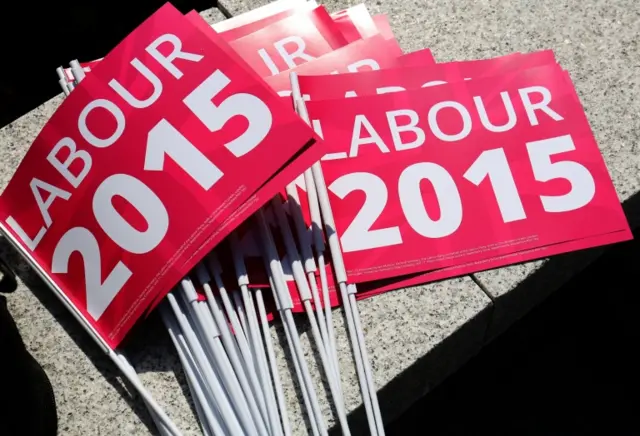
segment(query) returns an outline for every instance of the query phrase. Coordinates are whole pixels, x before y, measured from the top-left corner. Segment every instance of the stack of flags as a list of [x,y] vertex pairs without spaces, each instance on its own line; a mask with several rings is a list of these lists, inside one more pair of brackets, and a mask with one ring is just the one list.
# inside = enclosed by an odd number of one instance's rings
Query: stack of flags
[[[384,15],[371,15],[364,4],[332,12],[313,1],[280,0],[210,27],[195,11],[184,15],[167,3],[102,59],[57,69],[59,83],[67,98],[41,132],[0,199],[0,230],[35,268],[140,393],[163,436],[181,432],[144,387],[126,357],[116,349],[133,325],[151,311],[158,309],[184,369],[204,435],[326,435],[331,424],[350,434],[333,323],[334,307],[343,309],[370,434],[385,434],[357,301],[383,292],[565,252],[630,239],[630,231],[613,186],[568,73],[556,61],[552,50],[506,54],[498,58],[438,63],[429,49],[403,53]],[[269,325],[282,323],[309,428],[292,428]],[[333,423],[322,412],[296,324],[296,317],[306,317],[332,404]]]

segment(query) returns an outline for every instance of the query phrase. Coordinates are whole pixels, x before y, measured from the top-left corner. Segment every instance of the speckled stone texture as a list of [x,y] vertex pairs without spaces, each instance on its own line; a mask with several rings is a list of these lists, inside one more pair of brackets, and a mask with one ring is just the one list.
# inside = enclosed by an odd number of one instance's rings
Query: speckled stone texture
[[[57,402],[60,435],[145,435],[157,433],[144,405],[137,395],[123,380],[119,372],[51,292],[4,240],[0,240],[0,253],[19,273],[19,286],[17,291],[8,297],[9,310],[14,317],[28,349],[44,368],[52,382]],[[161,323],[144,323],[139,333],[134,332],[123,350],[137,370],[143,383],[170,415],[185,435],[201,435],[200,429],[186,395],[187,388],[178,358],[164,333]],[[0,130],[0,187],[4,189],[34,138],[62,101],[59,95]],[[201,13],[211,23],[225,19],[216,8]]]
[[230,0],[224,1],[225,0],[217,2],[220,4],[233,15],[238,15],[242,13],[259,7],[267,4],[271,2],[270,0]]
[[[435,385],[460,366],[481,348],[490,319],[491,301],[470,278],[460,278],[379,296],[359,304],[366,338],[385,420],[392,420]],[[4,241],[0,240],[0,251],[20,273],[19,290],[8,298],[10,310],[14,316],[28,348],[44,367],[52,381],[57,399],[61,435],[143,435],[155,432],[144,405],[123,381],[119,373],[53,295]],[[158,320],[152,316],[133,331],[121,348],[136,368],[143,383],[186,435],[200,434],[178,360]],[[0,189],[5,187],[31,142],[63,98],[56,97],[0,131]],[[362,434],[366,427],[347,334],[344,328],[342,311],[336,309],[334,313],[344,394],[349,409],[353,434]],[[275,341],[278,364],[285,388],[291,421],[296,434],[307,434],[306,422],[301,411],[292,368],[279,324],[271,328]],[[307,325],[302,317],[297,320],[301,339],[314,378],[325,415],[332,420],[332,415],[313,349],[310,345]],[[237,13],[259,4],[251,2],[235,3],[227,2],[228,9]],[[223,18],[217,10],[202,13],[211,23]],[[345,6],[331,5],[332,9]]]
[[[640,188],[640,156],[638,146],[640,131],[640,119],[637,115],[640,99],[640,2],[630,1],[599,1],[583,3],[548,1],[533,2],[527,7],[506,6],[500,9],[500,15],[519,13],[522,25],[507,27],[513,29],[512,34],[524,39],[539,39],[540,47],[553,48],[559,61],[570,73],[572,77],[632,228],[638,226],[640,207],[636,193]],[[501,332],[519,317],[595,259],[604,250],[594,249],[501,269],[479,273],[475,276],[495,300],[495,314],[489,334],[492,337]],[[500,47],[500,38],[488,33],[482,37]],[[522,49],[515,37],[513,48]]]
[[[131,394],[115,367],[50,291],[4,240],[0,240],[0,253],[14,268],[19,276],[19,287],[15,293],[8,296],[9,309],[15,319],[28,349],[41,364],[51,379],[57,401],[60,435],[147,435],[153,427],[142,402]],[[5,187],[31,142],[62,100],[59,95],[0,131],[1,187]],[[167,345],[158,346],[152,345],[144,347],[143,353],[135,353],[130,356],[134,365],[139,368],[143,382],[153,391],[180,392],[180,385],[176,380],[176,373],[181,374],[177,358]],[[177,412],[171,415],[186,434],[200,434],[185,396],[172,394],[165,397],[159,396],[161,403]],[[154,361],[153,365],[148,364],[150,359]]]

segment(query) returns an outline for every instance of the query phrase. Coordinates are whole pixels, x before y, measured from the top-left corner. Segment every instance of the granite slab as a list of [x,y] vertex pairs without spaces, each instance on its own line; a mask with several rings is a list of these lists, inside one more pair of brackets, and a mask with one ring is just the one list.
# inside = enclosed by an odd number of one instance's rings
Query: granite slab
[[225,9],[233,16],[238,15],[251,10],[267,4],[272,2],[269,0],[233,0],[231,1],[219,1],[218,3],[221,7]]
[[[520,39],[538,39],[542,47],[553,48],[561,65],[570,72],[607,165],[632,228],[636,228],[640,220],[640,206],[637,196],[640,186],[640,156],[638,146],[640,134],[640,120],[637,115],[640,104],[640,3],[633,1],[620,0],[579,3],[568,1],[546,1],[533,3],[527,7],[505,6],[499,9],[500,16],[520,16],[521,25],[503,25],[504,33],[516,36],[511,43],[514,47],[521,47]],[[602,253],[604,249],[593,249],[481,273],[475,276],[495,302],[495,314],[489,333],[492,338],[508,327],[511,323],[585,267]],[[488,44],[498,44],[500,40],[489,34],[485,37]]]
[[[384,417],[389,422],[480,350],[490,321],[492,302],[470,278],[465,277],[390,293],[359,303],[364,329]],[[156,432],[141,400],[127,385],[115,368],[46,287],[7,244],[0,238],[0,252],[19,273],[19,289],[8,298],[9,306],[28,348],[44,367],[52,381],[57,400],[61,435],[140,435]],[[152,316],[133,331],[121,348],[135,367],[143,383],[186,435],[200,434],[180,365],[161,324]],[[5,187],[31,142],[62,100],[59,95],[0,130],[0,189]],[[341,310],[335,310],[335,316],[343,387],[354,434],[363,434],[366,428],[351,352]],[[301,411],[291,366],[279,326],[276,322],[272,329],[280,372],[284,382],[291,421],[296,434],[307,434],[305,418]],[[304,319],[297,321],[303,345],[325,414],[332,423],[333,417]],[[223,18],[215,9],[202,13],[211,23]],[[255,3],[245,2],[231,9],[238,13]]]

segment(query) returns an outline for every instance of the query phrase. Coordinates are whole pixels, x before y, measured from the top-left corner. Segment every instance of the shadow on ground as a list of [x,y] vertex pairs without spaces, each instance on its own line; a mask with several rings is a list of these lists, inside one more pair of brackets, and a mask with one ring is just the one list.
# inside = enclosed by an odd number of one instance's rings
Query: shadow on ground
[[640,243],[637,239],[611,248],[599,259],[489,345],[461,369],[389,426],[387,434],[391,436],[428,435],[432,436],[481,434],[504,435],[579,435],[596,434],[619,435],[640,434],[640,430],[632,400],[640,386],[637,370],[640,359],[635,349],[640,335],[638,312],[640,305],[636,273],[640,267]]
[[[139,0],[135,1],[111,0],[67,3],[22,1],[2,2],[0,13],[0,37],[3,61],[0,70],[0,127],[8,123],[60,93],[55,68],[59,66],[67,67],[70,60],[77,59],[83,62],[101,58],[145,19],[164,4],[167,0]],[[193,9],[201,11],[216,6],[216,0],[170,0],[183,14]]]

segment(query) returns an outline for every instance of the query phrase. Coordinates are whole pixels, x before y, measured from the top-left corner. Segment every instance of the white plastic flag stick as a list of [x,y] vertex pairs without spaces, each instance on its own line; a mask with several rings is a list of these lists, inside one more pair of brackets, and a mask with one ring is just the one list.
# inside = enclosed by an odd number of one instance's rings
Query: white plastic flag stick
[[[268,397],[277,401],[281,419],[282,429],[285,436],[291,436],[291,429],[282,385],[277,366],[273,344],[261,289],[255,291],[256,298],[259,310],[260,322],[257,315],[253,297],[248,288],[249,280],[240,243],[236,231],[230,235],[230,242],[236,275],[240,288],[249,327],[249,333],[258,369],[263,385],[263,390]],[[264,346],[260,335],[260,325],[264,338]]]
[[69,95],[71,90],[69,89],[68,85],[68,81],[61,66],[55,69],[58,76],[58,83],[62,90],[66,97]]
[[[180,305],[187,320],[194,333],[196,340],[198,340],[201,346],[207,343],[206,335],[210,332],[216,332],[218,328],[205,302],[198,302],[193,305],[190,304],[183,293],[178,293]],[[221,380],[223,376],[221,370],[213,363],[212,352],[204,345],[202,349],[206,357],[211,369],[217,378],[225,393],[229,404],[233,407],[232,399],[226,390],[224,384]],[[223,359],[223,366],[229,371],[234,371],[227,359]],[[200,312],[201,320],[205,322],[205,326],[199,324],[195,311]],[[188,347],[186,347],[187,353],[191,353]],[[215,400],[211,404],[216,405]]]
[[[247,316],[246,312],[240,291],[234,290],[231,294],[235,312],[237,313],[245,340],[249,342],[251,354],[253,359],[254,353],[253,347],[249,338],[249,328]],[[255,367],[256,363],[252,362]]]
[[[323,300],[325,303],[325,319],[326,319],[330,348],[338,378],[340,376],[340,365],[337,353],[337,349],[335,337],[335,331],[332,318],[332,309],[329,293],[328,282],[328,278],[326,270],[326,265],[324,253],[324,243],[323,242],[319,245],[314,244],[314,246],[318,246],[317,252],[320,280],[322,290]],[[314,230],[314,233],[321,233],[321,230]],[[322,234],[318,237],[322,240]]]
[[[271,434],[279,436],[283,436],[283,430],[278,411],[278,406],[272,386],[263,346],[261,342],[259,329],[256,329],[258,343],[253,345],[258,347],[259,355],[253,355],[249,344],[244,337],[239,339],[244,340],[243,347],[248,355],[247,366],[247,370],[252,373],[256,391],[259,392],[266,404],[266,415],[265,420],[268,421]],[[218,287],[224,304],[225,296],[229,305],[228,310],[232,310],[231,302],[224,287],[221,276],[221,268],[215,253],[211,253],[208,259],[210,270],[214,276],[214,281]],[[238,325],[237,315],[234,311],[233,315],[236,315],[236,320],[233,324]]]
[[[366,409],[365,391],[369,391],[368,396],[371,403],[375,427],[371,429],[371,417],[367,413],[371,432],[380,436],[384,435],[384,430],[371,368],[366,350],[362,351],[366,346],[363,333],[356,322],[354,313],[358,311],[355,299],[350,299],[347,287],[347,276],[340,246],[336,231],[327,189],[320,163],[316,162],[312,167],[312,171],[325,228],[326,235],[330,249],[337,280],[339,285],[347,319],[352,345],[356,362],[356,367],[359,373],[364,372],[364,380],[367,386],[360,385]],[[310,125],[310,121],[305,103],[301,95],[297,74],[293,71],[290,75],[293,96],[296,109],[303,119]],[[354,284],[350,290],[357,292]],[[357,316],[359,322],[359,312]]]
[[314,416],[319,434],[323,435],[327,435],[327,429],[321,412],[314,385],[313,384],[299,339],[297,328],[293,319],[292,310],[293,306],[280,261],[270,230],[264,216],[262,209],[259,209],[256,214],[256,218],[265,259],[268,263],[267,268],[267,272],[272,282],[272,290],[279,306],[280,314],[284,324],[285,328],[289,330],[290,346],[293,358],[298,360],[300,368],[301,382],[305,384],[308,395],[309,405]]
[[[229,321],[233,329],[236,333],[235,337],[239,348],[246,363],[246,368],[249,372],[249,368],[254,365],[254,361],[250,345],[243,331],[238,314],[230,299],[229,294],[222,280],[222,269],[219,263],[216,253],[213,252],[202,262],[207,264],[209,270],[205,269],[210,282],[209,272],[213,275],[213,279],[218,291],[222,305]],[[213,295],[210,286],[206,292],[207,300],[212,304]],[[254,377],[251,381],[256,383],[253,387],[260,391],[258,380]],[[262,398],[263,403],[260,408],[264,409],[264,398]],[[255,375],[254,368],[251,368],[251,373]]]
[[[167,311],[172,321],[172,325],[175,326],[175,330],[178,342],[193,372],[194,377],[193,382],[199,386],[204,396],[205,403],[202,404],[208,406],[213,418],[223,429],[227,428],[215,398],[214,397],[211,388],[207,385],[202,372],[198,366],[186,339],[177,322],[176,316],[171,316],[172,312],[166,302],[163,307],[167,307]],[[206,362],[212,372],[215,370],[210,366],[210,362]],[[231,407],[227,397],[227,404]]]
[[261,382],[263,386],[263,392],[266,393],[273,390],[266,382],[263,372],[267,370],[267,359],[260,335],[259,323],[258,318],[252,298],[247,285],[242,283],[238,271],[237,265],[235,269],[241,291],[241,300],[240,304],[244,307],[244,311],[247,316],[247,329],[248,337],[251,347],[256,372],[260,375]]
[[112,360],[133,386],[138,392],[147,406],[152,409],[154,413],[163,425],[165,429],[171,432],[171,434],[178,436],[182,434],[175,424],[168,417],[162,408],[157,403],[151,395],[144,387],[137,377],[131,377],[127,370],[130,365],[126,366],[114,350],[110,349],[107,353]]
[[[305,270],[311,289],[312,296],[317,315],[322,337],[336,382],[336,392],[340,398],[340,402],[344,404],[335,340],[330,301],[323,253],[319,253],[318,258],[321,268],[320,273],[323,292],[324,310],[319,296],[315,273],[317,269],[315,260],[311,251],[312,241],[311,237],[315,237],[315,226],[321,226],[321,221],[316,225],[315,221],[310,233],[305,224],[296,185],[293,183],[287,186],[288,199],[287,203],[291,214],[294,218],[299,241],[303,254]],[[309,177],[312,182],[311,171],[307,170],[304,174],[305,178]],[[310,195],[308,200],[310,205],[312,200]],[[319,217],[319,205],[317,208]]]
[[[161,436],[172,436],[171,432],[159,420],[154,412],[145,401],[145,405]],[[203,411],[198,401],[194,397],[194,403],[198,417],[200,421],[205,436],[209,436],[211,433],[203,418]],[[139,380],[138,376],[133,367],[128,361],[126,357],[123,354],[117,353],[129,371],[131,377],[135,377]],[[193,395],[192,381],[187,376],[187,381],[189,388]]]
[[323,312],[315,278],[315,273],[317,269],[311,246],[312,246],[311,234],[305,223],[295,182],[286,186],[287,198],[286,206],[293,219],[300,248],[300,255],[303,262],[304,270],[307,275],[309,283],[311,287],[312,297],[321,331],[322,339],[326,348],[329,341],[325,317]]
[[227,395],[210,363],[208,358],[202,346],[178,302],[173,294],[169,293],[166,298],[176,318],[181,329],[187,344],[207,386],[229,434],[244,434],[244,431]]
[[[197,302],[198,310],[202,313],[203,317],[210,327],[214,331],[218,328],[208,307],[207,303],[203,301]],[[232,370],[233,370],[228,360],[226,366]],[[201,338],[200,340],[201,342],[206,341],[205,339]],[[218,377],[220,377],[220,373],[218,371]],[[216,369],[214,367],[214,372]]]
[[365,340],[364,333],[361,323],[359,310],[357,308],[356,294],[357,290],[355,284],[348,284],[347,288],[354,321],[355,328],[361,347],[361,351],[364,364],[364,370],[368,381],[369,379],[369,389],[372,401],[374,415],[375,415],[378,432],[380,436],[384,436],[384,428],[373,377],[373,372],[371,367]]
[[[263,420],[270,425],[271,419],[266,406],[263,392],[253,367],[253,359],[247,342],[242,331],[236,333],[235,339],[217,299],[214,296],[210,285],[211,277],[205,266],[201,262],[196,267],[196,273],[205,293],[207,300],[207,304],[215,322],[221,334],[222,340],[234,368],[235,372],[244,372],[248,380],[250,387],[250,392],[245,394],[250,395],[254,395],[261,413]],[[220,270],[216,259],[212,268],[215,283],[220,293],[227,293],[220,275]],[[228,313],[233,329],[237,332],[239,329],[239,321],[233,319],[234,313]],[[238,348],[243,358],[241,359],[237,352]]]
[[324,255],[325,249],[324,239],[323,238],[321,213],[314,181],[311,169],[307,169],[303,175],[305,183],[310,214],[312,221],[312,226],[311,230],[313,246],[316,252],[316,256],[318,260],[318,265],[323,298],[324,303],[325,317],[327,325],[329,346],[332,356],[337,377],[340,378],[339,363],[335,338],[335,332],[332,317],[332,309],[329,295],[328,282],[328,278],[326,272],[326,264]]
[[[363,335],[358,333],[358,327],[354,320],[354,305],[348,295],[346,280],[346,273],[344,267],[340,268],[341,262],[341,255],[340,248],[337,241],[335,227],[331,218],[327,219],[322,197],[319,196],[320,202],[324,220],[325,230],[332,255],[333,263],[336,274],[345,313],[347,320],[347,327],[353,349],[353,353],[365,408],[370,429],[371,436],[384,436],[384,431],[382,425],[376,418],[376,411],[377,399],[375,387],[372,387],[373,382],[366,376],[372,372],[365,370],[367,362],[361,350],[366,346],[362,341]],[[313,164],[317,166],[312,169],[314,173],[314,181],[318,181],[318,169],[321,177],[324,177],[318,164]],[[322,182],[316,184],[324,186],[324,179],[322,178]],[[340,257],[336,258],[335,251]],[[341,278],[340,271],[344,271]],[[357,305],[355,309],[357,312]]]
[[56,296],[76,319],[80,324],[109,357],[123,374],[139,394],[147,406],[162,425],[164,429],[174,435],[181,435],[181,432],[142,384],[137,376],[132,376],[131,372],[132,366],[127,362],[125,357],[120,355],[105,342],[94,328],[78,310],[59,287],[50,278],[29,252],[28,253],[6,228],[0,222],[0,231],[16,250],[21,253],[23,257],[43,280],[53,291]]
[[[196,305],[201,315],[212,331],[216,331],[219,329],[218,325],[214,319],[208,303],[200,301]],[[266,419],[259,415],[253,420],[260,419],[262,428],[269,434],[271,434],[270,426],[268,421],[269,419],[268,415]],[[237,374],[236,371],[228,359],[224,359],[222,362],[226,370],[233,374]],[[219,354],[224,355],[225,353],[225,348],[221,345],[219,340],[218,340]],[[251,391],[248,395],[252,396],[249,401],[255,400]],[[218,307],[220,312],[225,320],[224,315],[219,305]],[[202,340],[206,343],[208,338],[203,338]],[[234,343],[232,343],[234,347],[238,346]],[[236,349],[236,354],[240,352]]]
[[[228,325],[222,309],[216,299],[216,311],[219,316],[217,322],[214,318],[211,309],[207,303],[202,301],[198,301],[194,308],[197,306],[197,308],[205,322],[212,331],[223,331],[220,327],[219,321],[226,325],[228,331]],[[222,363],[229,370],[235,372],[235,370],[228,361]],[[267,423],[265,429],[272,436],[271,428],[266,428],[271,426]],[[201,341],[207,342],[207,338],[201,338]],[[233,348],[238,346],[234,343],[232,343]],[[208,334],[205,332],[201,330],[201,334]],[[225,349],[221,349],[221,353],[224,353]],[[267,415],[267,421],[269,418]]]
[[166,304],[162,304],[159,308],[161,317],[171,340],[176,350],[191,391],[194,403],[196,405],[202,427],[207,429],[215,435],[224,434],[224,431],[205,393],[204,387],[197,373],[196,365],[185,343],[180,341],[178,337],[182,334],[175,318]]
[[[320,298],[315,273],[317,270],[316,263],[311,248],[312,244],[311,233],[307,227],[302,212],[297,188],[294,182],[286,186],[287,198],[287,205],[290,213],[293,217],[299,244],[301,248],[301,254],[305,271],[311,289],[311,293],[319,324],[322,339],[337,382],[337,393],[342,397],[339,372],[335,357],[336,353],[334,351],[329,333],[329,329],[333,329],[332,322],[330,326],[324,314],[322,304]],[[325,301],[331,311],[330,303],[327,295],[327,301]]]
[[319,203],[311,169],[304,171],[304,178],[307,191],[307,196],[311,219],[312,219],[312,231],[313,245],[318,261],[318,265],[326,318],[330,348],[333,354],[334,365],[340,377],[339,369],[340,367],[337,355],[337,350],[335,338],[335,332],[332,319],[332,309],[329,295],[328,278],[326,271],[325,252],[325,247],[323,235],[323,228]]
[[235,359],[227,354],[221,342],[219,328],[214,330],[215,324],[208,322],[198,303],[198,298],[190,279],[186,278],[179,283],[188,304],[188,309],[193,313],[196,323],[203,333],[204,345],[209,352],[215,366],[219,373],[222,382],[240,419],[241,424],[247,433],[252,434],[269,435],[267,430],[240,361]]
[[[171,432],[159,421],[157,417],[153,411],[145,401],[145,405],[161,436],[171,436]],[[118,355],[127,370],[130,377],[135,378],[139,381],[139,378],[133,366],[129,362],[126,357],[122,353],[118,352]]]
[[[203,436],[216,436],[212,431],[206,421],[204,415],[203,409],[201,405],[198,401],[194,400],[193,403],[196,411],[196,415],[200,424],[200,427],[203,433]],[[193,393],[194,389],[191,385],[191,383],[187,378],[187,384],[191,393],[193,398]],[[219,434],[224,434],[223,432]]]
[[248,288],[249,284],[249,280],[245,264],[243,251],[237,233],[233,232],[230,236],[230,246],[233,259],[237,282],[239,287],[247,316],[248,330],[248,336],[252,346],[254,356],[262,356],[263,359],[256,358],[255,365],[263,365],[266,361],[266,357],[263,352],[260,355],[261,344],[259,324],[255,308],[251,299],[251,295]]
[[78,84],[83,80],[86,75],[84,71],[77,60],[72,60],[70,63],[71,72],[75,80],[76,84]]
[[[255,298],[257,303],[261,326],[261,330],[264,338],[267,356],[270,368],[270,371],[265,369],[264,375],[266,383],[275,385],[275,396],[272,388],[270,390],[270,395],[273,401],[277,401],[278,408],[280,412],[283,436],[291,436],[292,433],[282,384],[278,370],[276,358],[270,328],[263,297],[262,289],[255,290]],[[264,354],[265,350],[263,347],[260,351]],[[294,365],[297,365],[297,361],[294,358]]]
[[[303,370],[297,355],[293,352],[293,341],[291,337],[291,333],[283,321],[283,324],[287,345],[290,350],[296,376],[298,380],[298,384],[301,392],[304,405],[312,432],[313,436],[319,436],[320,429],[316,421],[316,417],[313,409],[311,405],[311,401],[305,380],[302,373]],[[263,330],[267,331],[268,327],[268,323],[266,315],[265,307],[261,289],[256,289],[255,293],[257,302],[260,312],[261,321],[263,322]],[[273,275],[270,270],[269,263],[265,255],[263,258],[268,277],[269,283],[273,293],[275,288],[275,284]],[[277,312],[282,316],[279,300],[274,296]],[[275,362],[275,355],[270,354],[271,363]]]
[[[177,291],[175,296],[179,300],[178,304],[196,340],[202,351],[205,359],[205,363],[209,365],[211,370],[225,395],[241,426],[245,425],[242,420],[250,420],[248,427],[255,426],[253,418],[248,411],[246,406],[238,413],[237,402],[245,399],[238,383],[232,383],[233,391],[228,387],[235,374],[223,346],[218,347],[216,339],[220,339],[217,326],[208,310],[201,310],[200,302],[191,303],[184,292]],[[211,337],[214,338],[213,349]]]
[[333,398],[336,411],[343,434],[350,435],[346,414],[345,407],[342,401],[342,396],[339,392],[339,382],[336,378],[335,371],[327,354],[311,304],[311,293],[307,279],[304,272],[300,258],[281,200],[279,196],[276,196],[272,199],[271,204],[283,238],[285,243],[288,261],[290,262],[295,282],[298,288],[311,328],[312,336],[316,345],[322,366],[325,372],[330,391]]

